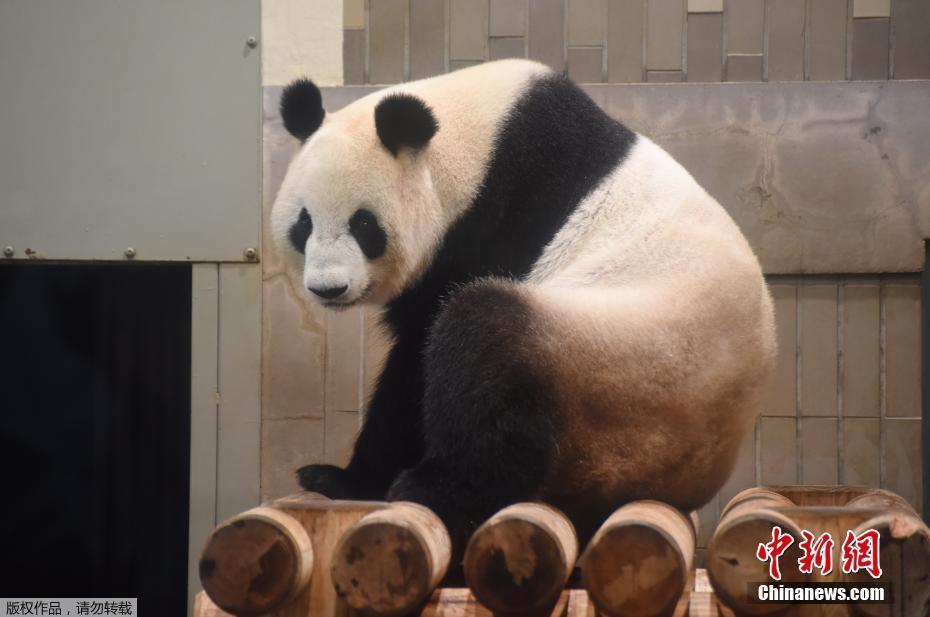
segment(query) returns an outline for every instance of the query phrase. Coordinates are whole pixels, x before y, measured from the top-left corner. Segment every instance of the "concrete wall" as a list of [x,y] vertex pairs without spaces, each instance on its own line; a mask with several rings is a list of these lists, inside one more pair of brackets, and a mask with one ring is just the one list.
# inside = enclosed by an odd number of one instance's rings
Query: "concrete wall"
[[342,0],[262,0],[262,60],[263,83],[267,85],[283,85],[300,76],[312,75],[317,84],[324,85],[342,84],[343,67],[341,50],[343,34]]

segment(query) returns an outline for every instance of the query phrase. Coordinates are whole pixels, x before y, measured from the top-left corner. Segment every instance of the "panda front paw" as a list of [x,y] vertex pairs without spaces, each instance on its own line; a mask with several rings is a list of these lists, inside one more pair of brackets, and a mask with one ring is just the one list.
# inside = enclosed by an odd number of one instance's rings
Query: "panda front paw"
[[360,499],[364,498],[363,492],[359,488],[351,475],[344,469],[333,465],[317,464],[302,466],[296,472],[300,486],[306,490],[319,493],[331,499]]

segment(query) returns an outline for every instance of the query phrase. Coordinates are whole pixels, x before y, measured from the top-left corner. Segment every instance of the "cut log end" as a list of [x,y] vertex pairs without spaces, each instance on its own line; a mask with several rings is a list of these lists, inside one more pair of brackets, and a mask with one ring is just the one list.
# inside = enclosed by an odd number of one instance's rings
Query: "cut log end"
[[694,533],[691,520],[670,506],[657,502],[634,502],[616,511],[596,533],[581,561],[583,583],[600,612],[613,617],[638,617],[672,615],[687,589],[695,546]]
[[301,525],[286,514],[263,506],[248,511],[220,525],[211,535],[203,551],[199,564],[200,579],[204,589],[214,603],[226,612],[242,615],[259,615],[276,609],[294,597],[306,586],[312,569],[313,555],[309,538]]
[[389,508],[371,513],[360,520],[343,536],[333,554],[331,571],[333,585],[337,594],[350,607],[370,615],[389,616],[406,614],[414,610],[427,599],[446,571],[450,557],[450,542],[448,534],[438,517],[425,508],[412,503],[393,503]]
[[192,613],[194,617],[234,617],[234,616],[220,609],[209,597],[204,591],[200,591],[195,596]]
[[[755,510],[739,512],[732,508],[729,515],[721,520],[708,548],[707,571],[715,591],[722,602],[739,614],[752,615],[770,614],[785,610],[787,605],[776,603],[758,603],[750,593],[749,583],[769,580],[769,565],[756,557],[758,545],[767,541],[771,536],[773,527],[778,526],[786,533],[795,538],[801,538],[800,532],[790,518],[772,510],[761,508]],[[799,555],[797,542],[793,542],[780,560],[783,565],[781,571],[784,582],[800,582],[807,579],[796,566]]]
[[495,613],[518,614],[534,614],[546,610],[556,603],[573,567],[577,554],[577,540],[574,530],[565,515],[554,508],[537,503],[520,503],[501,510],[478,529],[473,535],[467,547],[463,564],[466,581],[479,602]]

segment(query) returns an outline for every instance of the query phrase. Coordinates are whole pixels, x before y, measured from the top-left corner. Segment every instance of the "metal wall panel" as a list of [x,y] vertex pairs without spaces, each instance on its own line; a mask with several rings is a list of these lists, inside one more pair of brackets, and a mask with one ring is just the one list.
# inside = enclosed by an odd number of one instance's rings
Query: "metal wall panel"
[[260,135],[260,52],[246,43],[260,31],[260,4],[249,0],[143,1],[86,0],[81,2],[55,2],[51,0],[5,0],[0,8],[0,247],[13,247],[13,258],[94,259],[124,259],[125,248],[134,247],[136,260],[242,261],[246,247],[259,247]]
[[218,378],[219,266],[215,264],[196,264],[192,270],[191,341],[191,440],[188,563],[188,607],[192,606],[194,595],[201,589],[198,566],[201,551],[208,536],[218,522],[216,516],[217,494],[217,452]]
[[190,609],[194,596],[201,588],[198,573],[200,552],[209,534],[218,523],[258,504],[260,485],[260,423],[261,380],[260,365],[261,331],[261,267],[256,264],[205,264],[194,265],[192,273],[191,334],[191,432],[188,591]]
[[250,264],[224,264],[219,267],[218,294],[219,303],[217,385],[219,403],[217,425],[216,521],[220,522],[258,504],[260,491],[261,393],[261,267]]

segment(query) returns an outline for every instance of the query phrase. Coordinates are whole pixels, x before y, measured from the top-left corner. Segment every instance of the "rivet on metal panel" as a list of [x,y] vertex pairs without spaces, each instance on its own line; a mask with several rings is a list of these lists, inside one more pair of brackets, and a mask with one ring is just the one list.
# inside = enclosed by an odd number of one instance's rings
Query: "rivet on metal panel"
[[6,246],[3,250],[3,255],[7,257],[11,257],[14,255],[15,251],[14,247],[10,246]]
[[254,36],[249,36],[246,41],[247,46],[250,48],[256,48],[258,44],[257,38]]
[[135,257],[136,253],[135,249],[131,247],[129,247],[125,249],[124,254],[126,258],[131,259]]
[[255,248],[250,247],[245,249],[244,254],[246,259],[250,261],[255,261],[257,257],[257,252]]

